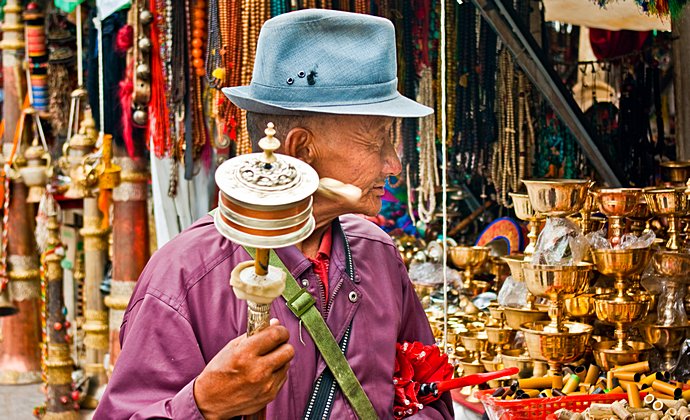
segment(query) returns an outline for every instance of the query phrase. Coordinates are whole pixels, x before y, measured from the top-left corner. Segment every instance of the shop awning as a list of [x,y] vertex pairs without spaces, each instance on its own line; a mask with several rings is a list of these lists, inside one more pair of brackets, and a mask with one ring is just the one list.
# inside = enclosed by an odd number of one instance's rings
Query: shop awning
[[639,31],[656,30],[671,31],[670,17],[663,20],[659,17],[646,15],[639,7],[634,0],[616,0],[610,1],[606,8],[600,8],[593,0],[544,0],[545,14],[546,21],[557,21],[570,24],[610,30],[635,30]]

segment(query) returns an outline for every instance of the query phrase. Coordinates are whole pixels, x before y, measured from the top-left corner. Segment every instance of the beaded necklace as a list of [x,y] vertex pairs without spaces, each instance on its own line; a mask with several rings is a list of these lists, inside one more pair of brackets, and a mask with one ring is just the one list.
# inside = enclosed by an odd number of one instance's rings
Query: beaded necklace
[[498,141],[494,144],[492,164],[493,165],[492,176],[493,185],[496,190],[498,203],[508,208],[512,207],[512,202],[507,193],[518,190],[519,184],[516,152],[517,150],[516,141],[515,116],[513,92],[514,74],[514,64],[506,47],[499,54],[498,83]]
[[[417,199],[419,219],[425,223],[431,222],[436,208],[435,192],[436,188],[439,184],[439,178],[437,165],[435,119],[433,115],[420,118],[419,133],[419,145],[420,153],[418,197]],[[432,71],[428,67],[421,70],[420,79],[419,94],[417,98],[418,102],[428,106],[433,106],[434,102],[433,81]]]
[[[401,76],[403,87],[403,94],[407,96],[414,96],[416,80],[416,75],[414,71],[410,71],[410,67],[414,62],[413,20],[408,17],[412,15],[412,11],[410,2],[404,1],[402,7],[402,17],[396,20],[402,29],[402,46],[401,63],[400,67],[403,72]],[[403,164],[409,171],[406,170],[407,181],[409,188],[414,188],[417,184],[416,174],[419,172],[419,156],[417,148],[417,119],[408,118],[403,120],[403,148],[404,152],[403,159]]]
[[[241,65],[239,70],[241,73],[241,85],[248,85],[251,80],[250,58],[254,58],[251,50],[250,52],[250,39],[251,35],[250,30],[250,11],[252,4],[251,0],[241,0],[241,47]],[[251,143],[245,126],[246,116],[246,110],[240,110],[241,117],[238,123],[239,129],[237,139],[237,154],[243,154],[251,152]]]
[[481,177],[488,178],[489,161],[492,156],[488,153],[489,145],[494,142],[497,137],[496,128],[496,116],[495,112],[496,100],[496,75],[498,51],[497,48],[497,37],[495,33],[486,23],[482,21],[480,31],[480,47],[479,56],[481,59],[481,71],[478,78],[478,83],[481,87],[480,92],[480,102],[478,105],[479,120],[477,136],[480,143],[478,162],[476,169],[477,174]]
[[205,67],[203,46],[206,35],[206,4],[204,0],[195,0],[191,12],[191,25],[192,67],[189,75],[191,80],[191,101],[193,113],[192,117],[193,137],[193,143],[194,147],[192,156],[195,159],[200,156],[202,149],[208,142],[208,136],[204,112],[203,89],[202,82],[205,77]]

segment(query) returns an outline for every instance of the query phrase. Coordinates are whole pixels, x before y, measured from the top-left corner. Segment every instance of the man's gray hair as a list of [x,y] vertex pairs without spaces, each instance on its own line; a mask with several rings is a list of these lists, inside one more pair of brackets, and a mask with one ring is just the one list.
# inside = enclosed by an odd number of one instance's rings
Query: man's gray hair
[[269,122],[273,123],[275,127],[276,133],[275,137],[281,141],[285,139],[290,130],[296,127],[310,128],[311,121],[315,115],[274,115],[257,113],[248,111],[246,114],[246,125],[252,145],[252,152],[260,152],[258,145],[259,140],[265,136],[264,130]]

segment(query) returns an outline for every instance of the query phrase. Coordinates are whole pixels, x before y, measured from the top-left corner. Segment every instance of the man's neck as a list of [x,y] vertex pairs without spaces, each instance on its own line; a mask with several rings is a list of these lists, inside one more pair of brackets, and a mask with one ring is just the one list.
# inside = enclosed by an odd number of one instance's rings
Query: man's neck
[[316,226],[313,233],[301,243],[296,245],[305,256],[313,258],[317,256],[323,235],[334,219],[341,215],[340,214],[335,206],[327,205],[321,205],[320,200],[315,198],[313,208],[313,215],[316,222]]

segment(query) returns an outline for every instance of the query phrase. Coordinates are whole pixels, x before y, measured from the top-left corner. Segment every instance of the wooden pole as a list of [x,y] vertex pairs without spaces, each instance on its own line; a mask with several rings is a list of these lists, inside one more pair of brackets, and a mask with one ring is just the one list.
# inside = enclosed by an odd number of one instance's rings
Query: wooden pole
[[71,357],[70,341],[67,337],[66,315],[63,311],[64,307],[62,253],[55,252],[62,247],[60,239],[60,225],[57,218],[58,209],[49,209],[47,226],[48,232],[47,252],[44,260],[45,266],[46,300],[47,357],[45,361],[46,371],[46,413],[42,420],[77,420],[78,416],[72,396],[72,375],[74,362]]
[[101,294],[100,286],[103,279],[108,249],[108,243],[107,238],[110,230],[102,228],[103,216],[98,207],[98,201],[97,197],[84,197],[84,227],[79,231],[84,239],[84,251],[85,273],[84,291],[85,321],[83,328],[85,334],[84,343],[86,350],[85,374],[90,378],[86,397],[82,404],[83,408],[95,408],[99,402],[95,397],[99,388],[107,382],[106,372],[104,366],[104,358],[109,348],[108,323],[108,312]]
[[116,363],[120,350],[119,333],[125,310],[128,304],[138,278],[149,258],[148,208],[147,203],[147,186],[149,178],[149,173],[147,169],[147,161],[141,157],[134,158],[125,157],[127,153],[121,150],[116,150],[117,157],[114,162],[122,168],[120,183],[113,191],[113,253],[112,257],[113,269],[113,276],[111,286],[111,294],[106,299],[106,304],[110,309],[110,358],[111,368]]

